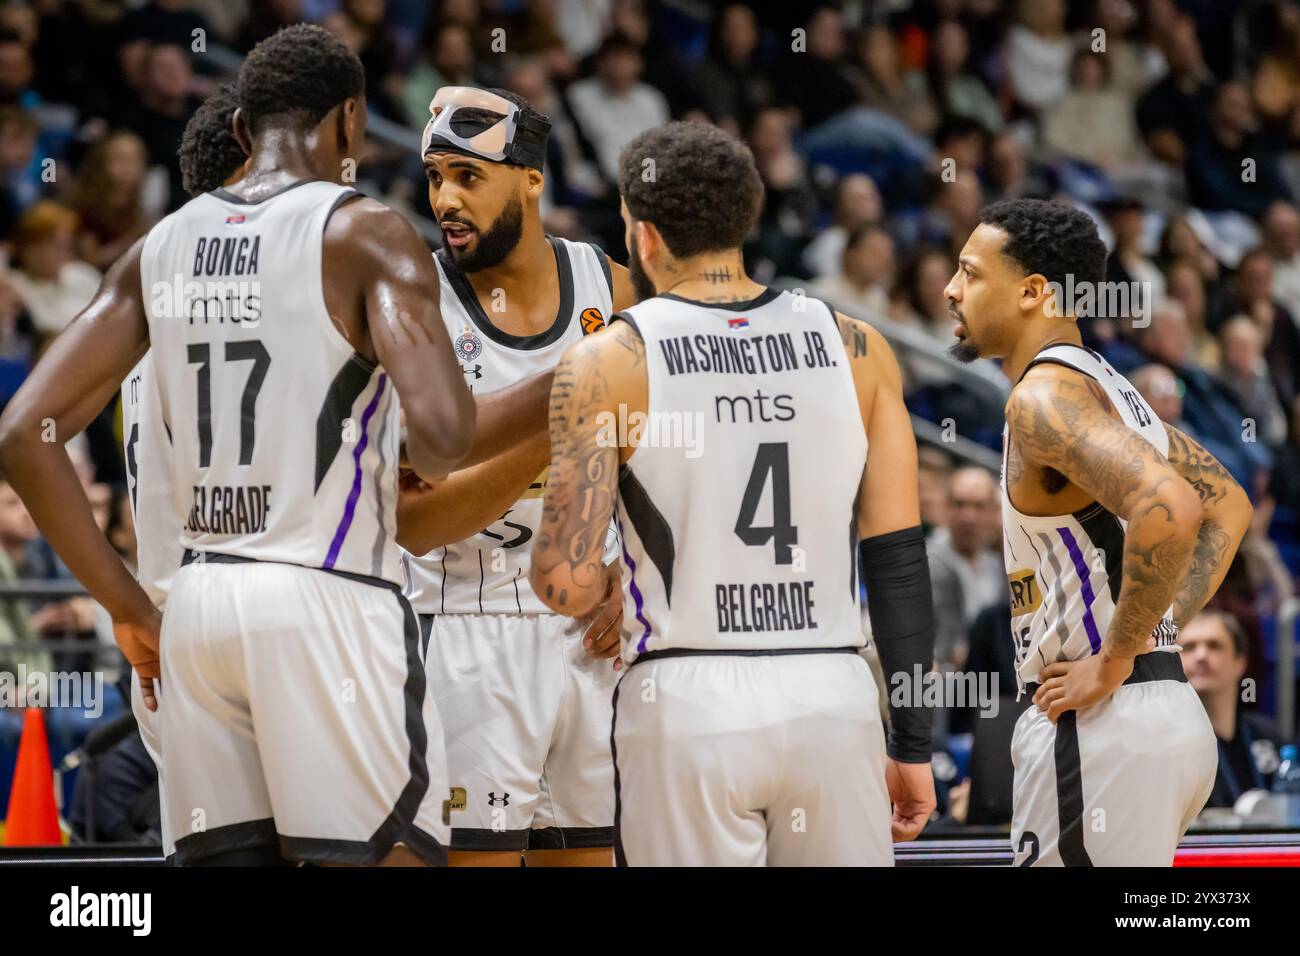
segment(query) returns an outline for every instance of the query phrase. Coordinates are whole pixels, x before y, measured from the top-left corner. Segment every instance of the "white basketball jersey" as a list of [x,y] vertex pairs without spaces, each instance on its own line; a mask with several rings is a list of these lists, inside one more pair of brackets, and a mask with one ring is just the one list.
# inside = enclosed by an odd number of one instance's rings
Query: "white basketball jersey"
[[246,202],[222,188],[194,199],[150,230],[142,253],[141,270],[161,412],[172,439],[172,471],[183,546],[196,550],[349,572],[399,582],[400,569],[394,537],[399,431],[397,396],[384,371],[359,356],[331,320],[325,305],[322,278],[322,235],[330,213],[356,191],[324,181],[302,181],[258,202]]
[[[595,247],[548,236],[554,251],[560,286],[560,304],[555,321],[548,330],[528,337],[513,336],[496,327],[480,304],[466,274],[444,250],[435,255],[441,278],[440,301],[442,315],[471,390],[478,394],[494,392],[555,367],[567,347],[582,336],[602,329],[612,310],[612,284],[607,257]],[[406,593],[416,611],[422,614],[495,612],[529,614],[551,613],[532,592],[528,579],[532,540],[540,523],[547,474],[544,470],[520,499],[495,522],[467,540],[418,556],[402,551],[406,580]],[[618,550],[611,540],[606,561],[616,560]]]
[[640,444],[620,473],[617,518],[624,556],[624,661],[654,650],[677,648],[740,650],[806,649],[863,645],[857,579],[857,497],[866,461],[867,442],[848,358],[832,311],[821,302],[770,289],[752,301],[731,305],[701,304],[666,293],[619,314],[633,323],[646,345],[648,404],[646,419],[626,425],[640,430]]
[[181,518],[174,506],[174,491],[171,476],[171,442],[163,423],[150,350],[140,361],[122,384],[121,394],[124,452],[128,475],[128,492],[135,526],[137,561],[137,579],[156,606],[163,608],[172,577],[181,564],[183,551],[180,541]]
[[[1019,678],[1026,683],[1038,683],[1040,672],[1048,663],[1080,660],[1098,652],[1106,635],[1119,597],[1127,522],[1097,502],[1075,513],[1057,516],[1030,516],[1020,513],[1010,502],[1005,479],[1007,431],[1003,432],[1002,500],[1005,561],[1011,597],[1011,622]],[[1043,349],[1030,364],[1057,363],[1087,374],[1103,388],[1125,424],[1154,446],[1163,456],[1168,454],[1168,436],[1162,423],[1133,385],[1096,353],[1081,346],[1065,344]],[[1178,651],[1177,632],[1169,609],[1155,630],[1158,651]]]

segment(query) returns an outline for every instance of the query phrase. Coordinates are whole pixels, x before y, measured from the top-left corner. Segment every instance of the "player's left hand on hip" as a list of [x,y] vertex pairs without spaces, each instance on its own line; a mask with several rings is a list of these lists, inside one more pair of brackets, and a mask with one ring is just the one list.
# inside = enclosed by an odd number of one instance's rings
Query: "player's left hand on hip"
[[936,802],[933,773],[930,763],[903,763],[890,758],[886,764],[886,784],[893,811],[891,821],[891,834],[893,842],[906,842],[917,838],[935,810]]
[[1132,658],[1111,658],[1103,654],[1097,654],[1080,661],[1052,663],[1041,671],[1041,683],[1033,698],[1033,703],[1055,724],[1062,714],[1071,710],[1079,711],[1094,705],[1114,692],[1133,670]]
[[597,659],[606,659],[616,657],[619,651],[623,616],[621,578],[618,562],[613,562],[605,568],[605,592],[584,634],[583,645],[589,655]]

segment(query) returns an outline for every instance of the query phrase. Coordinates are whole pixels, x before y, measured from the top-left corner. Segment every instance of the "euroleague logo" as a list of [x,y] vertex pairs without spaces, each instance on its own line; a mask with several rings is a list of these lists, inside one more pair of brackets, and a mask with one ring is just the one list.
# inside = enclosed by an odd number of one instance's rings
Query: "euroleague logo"
[[472,361],[478,358],[482,353],[482,342],[472,330],[466,328],[456,340],[454,346],[458,357],[463,361]]
[[593,307],[584,309],[581,314],[580,318],[583,335],[589,335],[600,330],[605,327],[605,320],[603,315],[599,309]]

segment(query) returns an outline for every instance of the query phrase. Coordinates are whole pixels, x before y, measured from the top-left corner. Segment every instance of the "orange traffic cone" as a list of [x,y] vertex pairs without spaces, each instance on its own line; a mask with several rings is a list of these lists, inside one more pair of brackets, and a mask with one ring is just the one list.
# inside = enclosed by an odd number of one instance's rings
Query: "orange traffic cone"
[[30,707],[25,710],[23,731],[20,742],[8,807],[4,837],[4,846],[32,846],[61,845],[62,837],[55,800],[53,772],[43,716],[40,708]]

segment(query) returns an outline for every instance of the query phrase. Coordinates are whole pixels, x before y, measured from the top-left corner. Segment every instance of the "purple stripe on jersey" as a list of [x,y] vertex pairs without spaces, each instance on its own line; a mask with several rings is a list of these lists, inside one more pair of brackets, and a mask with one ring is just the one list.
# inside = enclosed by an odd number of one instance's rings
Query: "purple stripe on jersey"
[[1101,647],[1101,639],[1091,609],[1095,596],[1091,585],[1089,572],[1073,535],[1069,528],[1063,527],[1057,529],[1064,543],[1073,563],[1081,585],[1081,592],[1085,602],[1083,622],[1093,653],[1098,653]]
[[386,374],[381,374],[374,395],[363,413],[361,424],[362,435],[353,452],[354,462],[354,478],[346,503],[343,515],[334,535],[323,568],[328,569],[333,568],[354,517],[357,502],[360,496],[362,481],[361,457],[368,445],[368,426],[383,394],[386,383]]
[[644,604],[643,596],[635,581],[636,565],[627,551],[624,529],[616,511],[614,516],[619,535],[623,558],[628,566],[630,574],[629,581],[629,589],[633,597],[635,605],[635,617],[644,626],[644,632],[637,646],[637,654],[645,653],[646,644],[651,634],[651,626],[643,614]]

